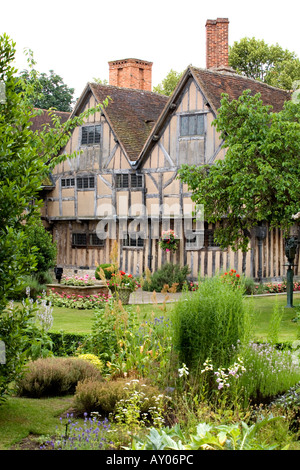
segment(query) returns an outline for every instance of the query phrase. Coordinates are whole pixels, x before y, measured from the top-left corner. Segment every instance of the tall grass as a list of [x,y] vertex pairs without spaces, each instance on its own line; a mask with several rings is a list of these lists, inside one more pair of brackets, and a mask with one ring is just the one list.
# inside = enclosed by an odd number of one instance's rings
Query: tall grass
[[199,289],[194,292],[187,293],[178,300],[172,312],[173,344],[178,353],[179,360],[195,372],[200,369],[207,358],[213,361],[215,366],[228,366],[234,353],[234,347],[239,341],[243,341],[251,329],[251,302],[245,302],[243,285],[236,287],[223,281],[219,275],[212,278],[207,278],[199,284]]

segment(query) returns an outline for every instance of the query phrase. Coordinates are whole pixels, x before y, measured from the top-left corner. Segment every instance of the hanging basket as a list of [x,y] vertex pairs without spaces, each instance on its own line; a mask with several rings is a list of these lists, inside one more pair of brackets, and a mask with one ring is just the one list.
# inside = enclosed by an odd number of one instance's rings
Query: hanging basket
[[172,253],[176,252],[179,247],[179,240],[176,236],[173,230],[163,231],[159,243],[160,248],[167,253],[172,251]]

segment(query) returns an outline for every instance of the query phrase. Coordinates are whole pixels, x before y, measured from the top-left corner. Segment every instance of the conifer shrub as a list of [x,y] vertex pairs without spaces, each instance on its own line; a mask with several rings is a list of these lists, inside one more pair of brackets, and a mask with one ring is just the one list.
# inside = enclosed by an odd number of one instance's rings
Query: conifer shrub
[[36,360],[28,363],[22,377],[17,382],[17,392],[19,396],[35,398],[54,396],[61,396],[74,393],[78,382],[87,379],[91,379],[99,381],[103,380],[99,369],[88,360],[71,357],[66,358],[52,357]]

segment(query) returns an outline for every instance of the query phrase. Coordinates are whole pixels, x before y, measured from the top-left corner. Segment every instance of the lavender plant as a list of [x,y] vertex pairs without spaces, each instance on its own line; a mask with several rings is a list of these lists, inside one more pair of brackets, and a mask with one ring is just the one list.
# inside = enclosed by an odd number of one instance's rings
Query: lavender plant
[[41,448],[43,449],[50,448],[54,450],[103,450],[112,448],[113,444],[109,438],[110,426],[108,419],[100,420],[98,413],[91,414],[90,418],[85,412],[83,424],[74,420],[73,414],[68,414],[66,422],[60,417],[60,426],[57,430],[56,436],[51,441],[47,441]]

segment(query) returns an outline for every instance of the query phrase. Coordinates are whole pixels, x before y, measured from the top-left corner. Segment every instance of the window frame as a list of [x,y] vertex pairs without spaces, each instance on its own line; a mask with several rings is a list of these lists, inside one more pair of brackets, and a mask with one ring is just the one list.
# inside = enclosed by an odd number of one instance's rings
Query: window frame
[[[144,188],[144,175],[140,173],[119,173],[115,174],[115,189],[118,190],[143,190]],[[126,185],[124,185],[124,179],[126,182],[126,178],[127,180]],[[136,180],[135,184],[132,183],[135,178]]]
[[[83,232],[72,232],[72,248],[82,248],[86,249],[93,248],[103,248],[105,245],[105,239],[103,239],[99,238],[95,232],[87,231]],[[85,238],[85,243],[79,243],[76,239],[77,237],[81,237]],[[93,238],[95,235],[99,241],[99,243],[94,243]]]
[[[81,126],[80,141],[80,146],[83,147],[87,147],[97,145],[101,145],[102,129],[102,128],[101,124],[91,124],[85,123],[85,124]],[[89,141],[89,137],[92,133],[91,131],[93,128],[93,137],[91,142]],[[86,132],[86,137],[84,140],[84,132]],[[96,134],[96,128],[99,128],[98,132]],[[100,136],[98,137],[96,139],[96,136]]]
[[[67,178],[62,178],[60,179],[61,183],[61,188],[64,189],[75,188],[75,177],[65,177]],[[68,183],[69,181],[69,184],[65,184]],[[72,183],[73,181],[73,185]]]
[[[81,176],[77,176],[76,179],[76,184],[77,190],[81,191],[94,190],[96,186],[95,181],[96,183],[95,177],[96,179],[95,175],[83,175]],[[84,180],[87,180],[87,186],[84,186]],[[80,185],[79,186],[79,181],[81,181]],[[91,183],[92,181],[92,185]]]
[[[202,139],[205,137],[206,131],[206,124],[205,117],[207,113],[203,112],[188,112],[186,113],[181,113],[179,116],[179,139]],[[182,123],[184,119],[191,120],[195,118],[199,118],[202,117],[201,130],[204,132],[200,133],[183,133],[182,131],[183,125]],[[189,131],[191,125],[190,121],[187,126]],[[198,124],[197,123],[196,126],[196,130],[198,126]]]

